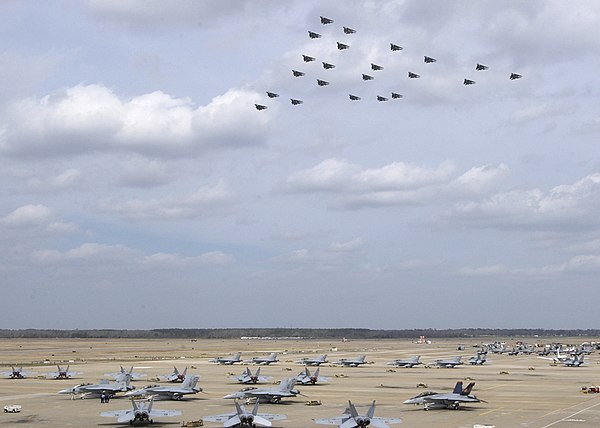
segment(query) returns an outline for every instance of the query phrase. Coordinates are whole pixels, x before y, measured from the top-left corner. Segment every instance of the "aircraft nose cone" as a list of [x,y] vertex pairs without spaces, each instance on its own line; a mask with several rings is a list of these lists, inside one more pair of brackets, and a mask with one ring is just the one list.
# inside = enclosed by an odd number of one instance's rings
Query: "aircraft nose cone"
[[242,398],[243,398],[241,394],[237,393],[233,393],[225,396],[223,398],[227,399]]

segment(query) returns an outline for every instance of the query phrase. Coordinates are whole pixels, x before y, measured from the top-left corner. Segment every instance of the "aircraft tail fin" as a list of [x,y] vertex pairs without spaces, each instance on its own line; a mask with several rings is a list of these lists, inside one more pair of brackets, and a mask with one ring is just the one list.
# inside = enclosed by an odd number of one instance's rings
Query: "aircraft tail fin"
[[[259,367],[256,372],[255,375],[257,377],[257,379],[260,374],[260,370],[261,368]],[[248,370],[250,371],[249,368]],[[250,374],[251,376],[251,371]]]
[[232,359],[235,361],[240,361],[241,356],[241,352],[237,352],[233,357]]
[[[235,400],[234,401],[236,409],[236,413],[239,417],[240,416],[244,413],[244,411],[239,403],[237,399]],[[257,402],[258,404],[258,399]]]
[[183,374],[184,378],[187,374],[188,367],[186,366],[182,374]]
[[372,419],[374,415],[375,409],[375,400],[373,400],[372,404],[369,409],[366,415],[369,419]]
[[455,386],[453,390],[453,393],[456,394],[461,394],[463,390],[463,383],[462,381],[458,381]]
[[258,411],[260,400],[256,400],[256,402],[252,411],[252,415],[255,416],[258,414]]
[[320,367],[315,370],[317,371],[315,371],[313,376],[316,378],[320,377],[319,376],[320,371]]
[[470,394],[475,384],[475,382],[471,382],[461,391],[461,395],[463,395],[465,396]]
[[349,399],[348,404],[349,402],[348,409],[352,418],[354,418],[358,417],[358,413],[355,407],[351,402]]

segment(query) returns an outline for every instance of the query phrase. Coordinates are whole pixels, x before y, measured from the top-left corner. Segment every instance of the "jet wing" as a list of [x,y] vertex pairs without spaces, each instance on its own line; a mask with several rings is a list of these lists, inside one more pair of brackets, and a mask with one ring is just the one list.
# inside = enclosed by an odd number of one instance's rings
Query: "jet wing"
[[201,417],[204,421],[215,422],[225,422],[237,415],[235,414],[237,413],[230,413],[226,414],[213,415],[205,416]]
[[152,409],[149,413],[150,416],[155,417],[167,417],[178,416],[182,414],[182,412],[178,410],[170,410]]
[[344,417],[340,416],[339,417],[329,418],[325,418],[313,419],[313,422],[317,424],[328,425],[339,425],[343,424],[344,420],[348,418],[348,416]]

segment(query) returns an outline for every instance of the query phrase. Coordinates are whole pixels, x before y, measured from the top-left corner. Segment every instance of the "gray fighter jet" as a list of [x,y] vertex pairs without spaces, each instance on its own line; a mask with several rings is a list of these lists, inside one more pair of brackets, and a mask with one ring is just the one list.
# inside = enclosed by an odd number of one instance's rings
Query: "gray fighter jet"
[[584,354],[580,354],[582,355],[575,355],[563,361],[563,365],[567,367],[580,367],[584,362]]
[[245,371],[241,375],[232,377],[229,379],[236,380],[241,383],[246,384],[256,384],[260,382],[265,382],[273,378],[269,376],[261,376],[260,373],[261,368],[258,368],[255,374],[252,374],[251,370],[247,367]]
[[3,374],[1,375],[10,379],[22,379],[33,376],[37,375],[37,373],[35,372],[30,372],[23,370],[23,367],[17,367],[11,366],[11,371],[7,371],[0,373]]
[[463,82],[464,85],[472,85],[476,83],[475,81],[468,79],[465,78]]
[[384,67],[373,63],[371,63],[371,69],[374,71],[380,71],[384,69]]
[[112,396],[119,392],[125,392],[133,390],[134,387],[130,385],[130,378],[126,375],[124,380],[112,382],[106,379],[102,379],[98,384],[80,384],[73,387],[61,390],[57,393],[62,394],[70,394],[74,399],[74,396],[79,394],[81,399],[90,398],[96,398],[103,395]]
[[520,75],[515,73],[511,73],[510,78],[509,76],[510,80],[514,80],[522,78],[522,75]]
[[403,95],[395,92],[392,92],[391,95],[392,99],[399,99],[403,98]]
[[308,34],[311,39],[319,38],[323,37],[321,35],[315,32],[309,31],[308,30]]
[[420,75],[417,74],[412,72],[408,72],[408,77],[411,78],[420,78]]
[[277,358],[278,354],[277,352],[273,352],[268,355],[269,356],[251,358],[250,360],[245,361],[246,365],[248,363],[253,364],[264,365],[268,365],[272,363],[280,361]]
[[322,25],[330,24],[334,22],[334,20],[321,16],[320,15],[320,20]]
[[232,365],[236,363],[240,363],[242,362],[241,357],[241,352],[238,352],[232,356],[228,357],[217,357],[213,359],[209,360],[209,362],[218,363],[218,364],[227,365]]
[[394,424],[401,423],[402,419],[396,418],[374,417],[375,407],[375,401],[373,401],[365,416],[360,415],[351,401],[349,401],[348,406],[341,416],[330,418],[326,418],[312,419],[317,424],[336,425],[340,428],[363,428],[370,426],[377,428],[389,428],[389,425]]
[[292,70],[292,73],[294,77],[301,77],[305,75],[305,73],[297,70]]
[[427,63],[433,63],[437,61],[436,59],[431,57],[425,56],[424,57],[424,62]]
[[477,355],[470,358],[468,361],[471,365],[482,365],[486,363],[487,361],[487,353],[477,353]]
[[361,100],[361,98],[362,97],[358,96],[352,94],[349,94],[349,96],[350,100],[355,101]]
[[322,62],[322,65],[324,69],[331,69],[335,68],[335,65],[330,63],[324,62]]
[[376,97],[377,101],[382,102],[388,101],[388,98],[378,95]]
[[332,379],[328,377],[323,377],[319,376],[320,368],[321,367],[317,368],[315,372],[312,375],[307,367],[295,377],[298,384],[307,385],[314,385],[318,383],[326,383]]
[[476,66],[476,70],[479,71],[489,70],[488,69],[489,67],[485,65],[481,64],[478,63]]
[[290,101],[292,105],[299,105],[303,103],[303,101],[298,99],[295,99],[291,98]]
[[134,367],[132,365],[129,371],[127,371],[120,365],[120,371],[115,373],[106,373],[103,375],[116,381],[124,381],[126,377],[133,381],[137,380],[141,380],[141,379],[146,377],[146,374],[144,374],[133,372]]
[[243,405],[240,405],[236,399],[235,404],[235,412],[224,414],[208,416],[203,417],[203,421],[216,422],[223,422],[223,427],[254,427],[258,426],[263,427],[268,427],[272,426],[271,420],[283,420],[287,418],[287,415],[277,414],[258,413],[259,403],[257,400],[252,411],[248,412]]
[[431,364],[437,367],[448,368],[454,368],[458,365],[462,365],[464,363],[461,361],[462,357],[461,356],[457,356],[451,359],[437,359],[430,363]]
[[131,399],[132,409],[102,412],[99,416],[108,417],[116,417],[118,423],[124,423],[128,422],[130,425],[139,424],[153,424],[155,417],[169,417],[178,416],[182,414],[180,410],[167,410],[153,409],[153,398],[149,400],[142,400],[138,401]]
[[244,399],[248,401],[254,399],[255,399],[261,402],[266,402],[275,404],[280,403],[281,399],[284,398],[294,397],[299,394],[298,390],[294,389],[296,382],[295,378],[282,379],[278,387],[274,388],[261,388],[251,387],[245,388],[238,392],[226,395],[222,398],[229,399]]
[[342,358],[333,364],[340,365],[350,367],[357,367],[366,363],[365,358],[366,360],[366,355],[361,355],[355,358],[351,359]]
[[257,104],[255,104],[255,108],[260,111],[262,110],[266,110],[268,107],[263,105]]
[[48,378],[61,379],[70,379],[80,374],[81,374],[81,372],[77,372],[69,371],[70,366],[68,364],[66,368],[64,368],[59,365],[57,365],[57,366],[58,371],[46,373],[46,377]]
[[267,96],[270,98],[275,98],[279,97],[279,94],[273,92],[267,91],[266,92]]
[[369,80],[373,80],[374,78],[375,77],[366,74],[362,74],[362,79],[366,81]]
[[344,33],[347,34],[352,34],[356,33],[356,30],[353,29],[349,27],[344,26],[343,29]]
[[350,46],[346,44],[339,42],[337,42],[337,49],[340,50],[345,50],[350,48]]
[[[316,358],[310,358],[306,357],[296,361],[296,364],[301,364],[309,366],[319,366],[320,364],[327,363],[327,354],[323,354]],[[352,96],[351,94],[351,98],[352,100]],[[359,96],[358,99],[360,99]]]
[[407,404],[424,404],[424,410],[439,408],[443,408],[455,410],[458,409],[461,403],[472,403],[485,402],[470,394],[472,389],[475,384],[473,381],[467,387],[463,389],[462,385],[464,384],[460,381],[455,384],[454,390],[450,393],[438,393],[430,391],[427,391],[407,400],[402,403]]
[[315,61],[315,58],[307,55],[304,55],[303,53],[302,58],[303,56],[303,61],[306,62],[310,62]]
[[422,364],[420,360],[420,356],[415,356],[410,359],[405,360],[399,359],[394,360],[387,363],[388,365],[392,365],[396,367],[412,368],[414,366]]
[[180,372],[174,365],[174,369],[172,373],[168,375],[161,376],[159,377],[169,382],[184,382],[187,374],[188,367],[185,367],[184,371]]
[[393,51],[398,51],[403,50],[403,47],[393,43],[390,43],[390,50]]
[[181,400],[184,395],[195,394],[202,391],[202,388],[196,387],[200,376],[192,375],[186,378],[180,386],[171,385],[167,386],[153,385],[146,386],[142,388],[130,391],[124,395],[128,397],[142,397],[144,398],[153,397],[158,400],[162,399]]

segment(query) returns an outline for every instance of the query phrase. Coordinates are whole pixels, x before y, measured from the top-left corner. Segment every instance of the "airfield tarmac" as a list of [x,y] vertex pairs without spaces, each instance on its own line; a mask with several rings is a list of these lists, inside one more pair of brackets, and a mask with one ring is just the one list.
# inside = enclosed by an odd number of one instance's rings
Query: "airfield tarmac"
[[[188,365],[189,373],[201,375],[199,385],[205,391],[180,401],[158,401],[155,408],[182,410],[182,416],[155,420],[154,426],[180,426],[181,422],[233,411],[233,401],[221,398],[243,387],[229,379],[229,373],[240,374],[246,365],[225,366],[207,362],[211,358],[230,355],[241,350],[243,359],[278,351],[280,362],[261,368],[261,374],[273,377],[273,381],[297,375],[303,367],[293,363],[299,358],[327,353],[330,362],[364,353],[371,364],[355,368],[321,365],[321,376],[332,377],[329,384],[297,387],[304,396],[282,400],[281,404],[262,404],[260,412],[286,414],[289,419],[273,424],[283,427],[317,427],[310,419],[339,416],[350,398],[363,414],[372,400],[378,401],[375,416],[400,417],[404,422],[398,427],[471,428],[476,424],[498,427],[556,428],[575,427],[600,427],[600,394],[583,394],[580,387],[600,383],[600,355],[598,351],[586,357],[586,363],[578,368],[556,366],[533,355],[488,355],[488,363],[482,366],[463,365],[453,369],[418,366],[412,369],[396,368],[386,365],[389,360],[420,355],[423,362],[460,355],[465,362],[476,353],[476,345],[504,340],[510,348],[517,340],[542,344],[554,342],[577,344],[596,338],[494,338],[490,337],[459,340],[434,339],[432,344],[418,344],[409,340],[359,340],[344,342],[340,340],[193,340],[13,339],[0,339],[0,371],[10,370],[11,364],[42,374],[56,370],[56,363],[71,365],[71,370],[83,372],[77,379],[59,380],[37,378],[19,379],[0,379],[0,405],[21,404],[24,410],[17,414],[0,413],[0,427],[37,425],[51,427],[123,426],[111,418],[99,417],[100,412],[131,408],[128,400],[118,397],[103,405],[97,399],[73,400],[67,395],[58,395],[56,391],[86,382],[97,382],[105,373],[118,371],[120,365],[148,375],[146,380],[132,382],[138,388],[149,383],[157,376],[171,373],[174,365],[181,370]],[[426,390],[417,386],[420,382],[428,385],[427,389],[441,392],[450,391],[458,380],[471,381],[476,382],[473,393],[487,402],[464,406],[459,410],[423,410],[421,406],[403,405],[403,401]],[[321,400],[322,406],[305,406],[306,399]],[[463,351],[456,350],[459,343],[466,344]],[[223,424],[205,423],[209,428]]]

